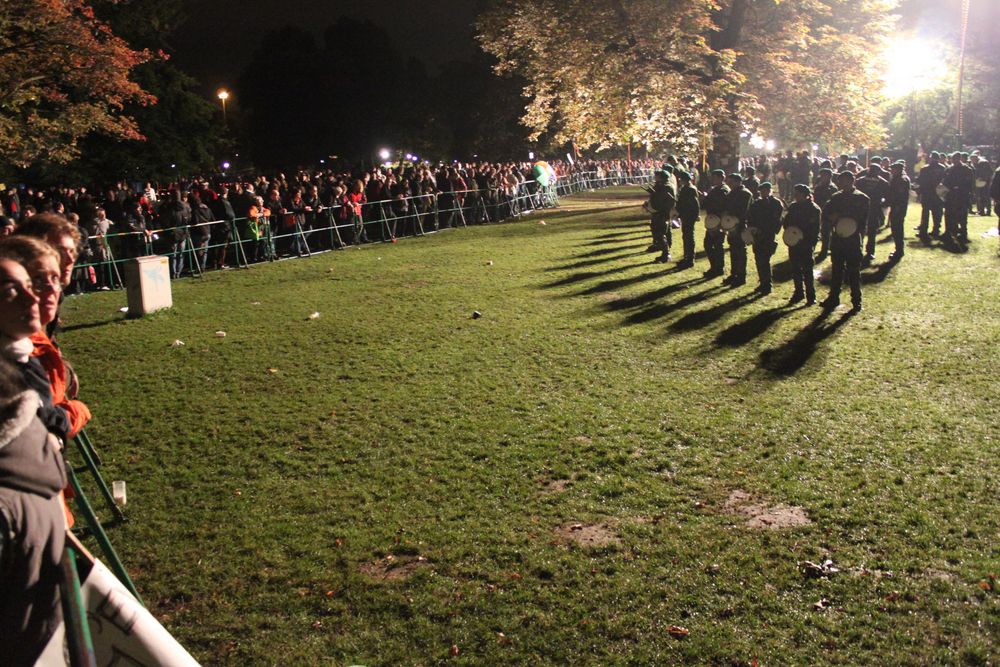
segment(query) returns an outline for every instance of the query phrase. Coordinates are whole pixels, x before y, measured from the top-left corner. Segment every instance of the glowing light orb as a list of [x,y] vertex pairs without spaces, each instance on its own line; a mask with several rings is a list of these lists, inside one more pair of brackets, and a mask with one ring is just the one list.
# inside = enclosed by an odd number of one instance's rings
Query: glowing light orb
[[380,158],[384,161],[390,159],[391,153],[388,148],[384,148],[379,151]]
[[911,37],[900,37],[890,43],[885,55],[888,64],[883,91],[884,96],[891,100],[934,87],[946,78],[949,68],[943,57],[942,49],[938,45]]

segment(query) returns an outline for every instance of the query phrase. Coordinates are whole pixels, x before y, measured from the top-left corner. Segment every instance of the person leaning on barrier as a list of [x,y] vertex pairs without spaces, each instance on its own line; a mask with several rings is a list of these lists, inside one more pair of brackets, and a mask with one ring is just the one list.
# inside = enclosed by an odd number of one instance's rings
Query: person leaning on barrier
[[790,303],[796,303],[805,298],[808,305],[815,304],[814,258],[813,253],[820,233],[822,210],[813,199],[809,186],[797,183],[793,188],[794,201],[789,207],[783,222],[785,232],[784,239],[789,251],[789,259],[792,265],[794,288]]
[[187,200],[187,195],[179,190],[174,190],[169,200],[164,203],[161,209],[161,218],[165,228],[172,230],[173,240],[171,267],[171,278],[180,278],[184,268],[184,255],[190,236],[189,226],[191,222],[192,212]]
[[[724,233],[718,225],[718,220],[726,212],[726,203],[730,190],[725,181],[725,172],[719,168],[711,172],[710,177],[711,188],[705,198],[704,206],[706,214],[706,233],[704,239],[704,249],[711,268],[703,274],[705,278],[710,278],[724,275],[725,266]],[[714,222],[710,222],[710,216],[715,216]]]
[[212,268],[219,269],[227,268],[225,262],[227,253],[231,238],[236,216],[230,197],[230,188],[226,185],[221,185],[219,196],[214,199],[211,206],[213,216],[217,222],[212,225],[211,240],[213,247],[209,263]]
[[191,234],[193,245],[195,249],[195,256],[199,269],[203,271],[207,269],[206,259],[211,236],[211,229],[214,216],[208,205],[204,200],[205,198],[201,191],[194,189],[189,193],[189,204],[191,211]]
[[831,241],[831,256],[832,270],[830,294],[821,304],[825,309],[830,310],[838,306],[841,288],[845,278],[850,286],[853,312],[860,312],[862,308],[862,296],[860,274],[862,259],[862,232],[869,216],[872,203],[868,196],[855,188],[855,175],[849,171],[842,171],[838,177],[839,191],[832,197],[823,210],[823,216],[829,219],[834,231]]
[[[40,400],[38,394],[27,387],[18,369],[0,358],[0,644],[3,648],[5,665],[34,665],[62,620],[60,586],[61,578],[60,563],[63,556],[66,524],[60,492],[67,484],[67,476],[59,442],[38,419],[37,410]],[[30,325],[24,318],[30,291],[23,268],[10,260],[0,260],[0,328],[5,339],[22,334]],[[21,268],[21,272],[10,272],[11,267]]]
[[[21,222],[13,233],[18,236],[27,236],[44,241],[54,248],[59,255],[60,271],[59,279],[63,289],[67,288],[71,283],[78,255],[81,238],[78,229],[64,218],[53,214],[37,214]],[[46,326],[46,334],[54,340],[60,326],[60,319],[57,312],[56,317]]]
[[698,191],[692,184],[692,176],[688,171],[678,170],[677,175],[679,186],[676,208],[681,221],[681,230],[683,249],[683,257],[677,265],[677,269],[686,269],[694,266],[695,250],[694,231],[696,223],[700,215],[700,196]]
[[899,160],[891,165],[891,178],[885,203],[890,207],[889,217],[890,227],[894,244],[894,252],[890,255],[889,260],[895,262],[899,261],[904,256],[905,248],[905,220],[908,208],[910,192],[910,181],[905,172],[905,161]]
[[727,183],[730,189],[726,199],[725,214],[736,218],[737,222],[736,226],[726,232],[730,254],[730,274],[722,283],[733,289],[745,285],[746,281],[747,256],[746,245],[742,237],[753,196],[742,184],[742,177],[737,173],[731,173],[727,178]]
[[784,208],[782,201],[772,195],[772,186],[770,182],[764,182],[758,186],[759,196],[751,205],[748,214],[748,228],[753,237],[752,244],[756,269],[758,274],[759,284],[755,291],[763,295],[771,294],[772,287],[771,259],[777,248],[775,238],[781,227],[781,221]]

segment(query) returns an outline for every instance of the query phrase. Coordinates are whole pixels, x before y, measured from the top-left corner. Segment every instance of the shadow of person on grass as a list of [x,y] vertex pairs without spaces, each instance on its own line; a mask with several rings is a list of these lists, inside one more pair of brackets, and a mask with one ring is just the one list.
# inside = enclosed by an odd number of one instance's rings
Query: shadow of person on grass
[[691,331],[703,328],[722,318],[726,314],[746,305],[762,297],[759,293],[754,292],[746,294],[741,294],[721,303],[703,310],[693,312],[683,316],[669,325],[670,330],[677,332]]
[[[674,302],[662,303],[663,302],[654,303],[648,307],[628,315],[623,323],[627,325],[641,324],[665,317],[673,313],[712,297],[725,288],[718,285],[702,290],[691,294]],[[615,301],[608,306],[614,308]],[[705,282],[704,278],[695,282]]]
[[[682,291],[695,285],[704,283],[709,280],[703,277],[699,277],[669,285],[633,296],[617,299],[606,304],[607,309],[614,311],[641,307],[647,304],[658,302],[659,300],[676,292]],[[665,273],[674,273],[678,271],[672,270]]]
[[886,261],[874,267],[873,271],[871,266],[860,274],[861,282],[863,285],[879,283],[883,282],[900,261],[899,259],[887,259]]
[[[602,271],[588,271],[576,272],[564,277],[544,284],[543,288],[557,288],[607,276],[634,268],[636,265],[629,264],[610,267]],[[656,276],[642,276],[638,277],[641,281]],[[589,290],[583,290],[583,294],[589,293]],[[617,281],[604,281],[607,282],[619,282]]]
[[794,304],[786,304],[770,308],[755,315],[746,320],[733,325],[719,332],[714,341],[716,347],[738,347],[748,343],[762,334],[780,319],[789,315],[797,310]]
[[800,370],[816,352],[820,344],[835,333],[842,326],[853,317],[854,312],[849,310],[834,321],[830,322],[832,312],[823,310],[806,327],[785,343],[776,347],[763,350],[760,354],[758,364],[760,368],[776,376],[791,376]]
[[579,261],[574,263],[549,267],[544,270],[547,272],[564,271],[585,268],[598,265],[603,263],[616,261],[632,257],[646,254],[644,250],[639,251],[625,252],[621,254],[609,255]]

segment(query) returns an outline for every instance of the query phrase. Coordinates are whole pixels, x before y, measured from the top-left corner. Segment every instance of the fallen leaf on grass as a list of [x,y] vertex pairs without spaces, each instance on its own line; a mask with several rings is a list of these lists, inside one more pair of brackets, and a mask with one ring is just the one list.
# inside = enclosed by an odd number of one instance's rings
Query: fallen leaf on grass
[[673,638],[678,640],[686,638],[690,633],[689,629],[681,626],[671,625],[667,631]]
[[225,331],[215,331],[215,336],[218,337],[223,338],[227,335]]
[[269,374],[274,374],[278,373],[278,369],[269,367],[265,371]]
[[816,611],[824,611],[829,608],[831,604],[829,600],[825,599],[822,599],[813,604],[813,609]]
[[459,655],[459,649],[457,645],[452,645],[449,650],[449,655],[453,657]]
[[539,225],[545,226],[546,224],[547,223],[543,220],[541,220],[538,222],[538,226]]
[[180,347],[185,345],[184,341],[179,340],[175,340],[171,343],[171,347]]
[[319,318],[321,313],[317,312],[312,312],[308,317],[309,320],[314,320]]

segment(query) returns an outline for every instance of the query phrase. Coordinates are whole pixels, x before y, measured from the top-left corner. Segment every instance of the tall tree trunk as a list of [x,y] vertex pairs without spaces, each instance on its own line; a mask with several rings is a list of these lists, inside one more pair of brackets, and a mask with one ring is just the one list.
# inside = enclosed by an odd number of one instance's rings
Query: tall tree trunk
[[[713,151],[716,162],[712,167],[724,169],[727,173],[738,171],[740,155],[740,139],[741,127],[737,114],[737,102],[733,95],[727,99],[727,113],[725,117],[717,119],[712,128],[713,140]],[[712,46],[716,51],[738,48],[746,19],[746,15],[752,0],[733,0],[728,12],[720,11],[717,20],[720,30],[713,35],[711,42]]]

